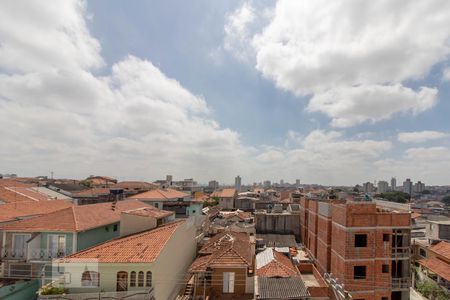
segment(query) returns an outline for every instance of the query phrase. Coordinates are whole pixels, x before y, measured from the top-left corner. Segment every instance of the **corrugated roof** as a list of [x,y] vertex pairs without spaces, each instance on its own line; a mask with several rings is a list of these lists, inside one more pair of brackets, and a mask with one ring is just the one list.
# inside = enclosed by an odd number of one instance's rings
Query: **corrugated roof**
[[120,221],[120,212],[150,206],[137,200],[127,200],[125,201],[119,201],[116,205],[115,210],[112,210],[112,203],[103,203],[77,206],[73,205],[67,208],[56,211],[40,216],[10,223],[0,226],[0,229],[12,231],[31,232],[56,231],[65,232],[75,232],[85,231],[94,228],[118,222]]
[[285,278],[265,277],[258,277],[257,281],[258,289],[258,295],[255,297],[258,299],[297,299],[306,298],[310,296],[310,295],[302,279],[298,277]]
[[178,227],[186,221],[180,220],[156,228],[151,230],[124,237],[109,241],[68,256],[58,261],[61,262],[65,262],[94,261],[101,263],[149,263],[154,261],[159,255]]

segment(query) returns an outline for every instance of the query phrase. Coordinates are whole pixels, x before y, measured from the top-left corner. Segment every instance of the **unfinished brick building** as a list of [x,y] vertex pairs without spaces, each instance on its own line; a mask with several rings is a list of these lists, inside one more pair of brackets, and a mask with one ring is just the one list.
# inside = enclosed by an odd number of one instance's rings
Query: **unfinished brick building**
[[342,282],[355,300],[404,300],[409,299],[409,288],[411,284],[410,259],[410,212],[394,211],[379,207],[372,201],[351,201],[311,199],[303,198],[301,202],[300,227],[300,235],[308,251],[313,258],[318,269],[322,273],[331,273]]

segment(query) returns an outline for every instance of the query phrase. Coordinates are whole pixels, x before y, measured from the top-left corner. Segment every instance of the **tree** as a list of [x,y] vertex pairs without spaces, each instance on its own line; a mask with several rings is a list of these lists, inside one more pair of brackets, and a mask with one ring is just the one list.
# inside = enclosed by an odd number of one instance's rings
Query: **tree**
[[378,196],[388,201],[400,203],[405,203],[409,202],[411,196],[408,194],[403,192],[397,191],[390,191],[392,192],[387,192],[379,194]]

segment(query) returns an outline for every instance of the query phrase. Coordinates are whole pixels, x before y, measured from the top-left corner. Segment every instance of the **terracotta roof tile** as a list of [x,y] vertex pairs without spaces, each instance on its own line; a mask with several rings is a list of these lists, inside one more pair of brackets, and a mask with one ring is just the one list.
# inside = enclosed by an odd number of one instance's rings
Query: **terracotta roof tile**
[[236,194],[236,190],[233,188],[225,188],[227,189],[222,189],[214,191],[211,195],[211,197],[227,198],[231,198],[235,196]]
[[[268,248],[263,252],[259,253],[257,256],[257,266],[256,275],[260,276],[269,277],[286,277],[299,276],[299,273],[288,257],[287,257],[281,253],[270,248]],[[258,256],[268,256],[271,258],[265,261],[260,265],[258,267]]]
[[61,262],[69,262],[73,261],[78,262],[84,259],[85,261],[94,260],[100,263],[149,263],[154,261],[159,255],[178,227],[186,221],[182,220],[167,224],[151,230],[124,237],[109,241],[68,256],[58,261]]
[[139,201],[134,200],[118,201],[115,210],[112,210],[112,203],[103,203],[77,206],[73,205],[67,208],[44,215],[28,219],[10,223],[0,226],[1,230],[10,230],[26,232],[35,232],[50,231],[75,232],[85,231],[94,228],[118,222],[120,221],[120,212],[149,206]]
[[447,263],[435,257],[431,257],[433,258],[430,258],[419,260],[419,263],[426,268],[437,274],[443,278],[448,281],[450,281],[450,264]]
[[141,193],[129,197],[129,199],[150,200],[162,200],[160,201],[176,199],[180,198],[184,198],[188,196],[188,194],[176,190],[170,189],[155,189],[157,190],[152,190]]
[[149,207],[135,209],[131,210],[125,211],[122,213],[140,216],[146,216],[153,217],[157,219],[158,219],[170,216],[175,214],[175,213],[171,211],[161,210],[156,208],[152,206],[147,206]]
[[24,202],[34,201],[36,202],[41,201],[54,200],[48,196],[33,189],[32,189],[36,185],[23,183],[15,180],[4,179],[0,179],[0,201],[5,203],[20,202]]
[[444,257],[450,262],[450,243],[445,241],[442,241],[430,247],[429,251],[435,252],[435,253]]
[[22,218],[47,214],[63,209],[67,208],[72,206],[72,203],[61,200],[55,200],[51,201],[42,201],[38,202],[32,201],[26,201],[13,203],[1,204],[0,207],[0,223],[3,222],[13,221]]

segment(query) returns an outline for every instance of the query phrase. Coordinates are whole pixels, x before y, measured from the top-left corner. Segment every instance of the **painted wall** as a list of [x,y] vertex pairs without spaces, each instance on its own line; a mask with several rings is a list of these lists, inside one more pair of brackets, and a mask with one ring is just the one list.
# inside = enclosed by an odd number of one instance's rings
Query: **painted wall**
[[41,249],[47,249],[48,247],[48,236],[53,234],[56,235],[65,235],[66,237],[66,252],[67,254],[71,254],[73,249],[73,233],[69,232],[45,232],[40,234],[40,241],[41,241],[40,245]]
[[192,202],[188,208],[187,209],[187,215],[190,216],[197,215],[201,215],[202,213],[203,203],[198,203]]
[[[120,222],[96,228],[83,232],[79,232],[77,236],[77,251],[79,251],[106,241],[119,237],[120,229]],[[117,225],[117,229],[118,230],[114,231],[114,225]]]

